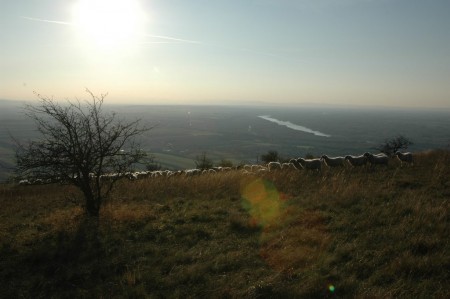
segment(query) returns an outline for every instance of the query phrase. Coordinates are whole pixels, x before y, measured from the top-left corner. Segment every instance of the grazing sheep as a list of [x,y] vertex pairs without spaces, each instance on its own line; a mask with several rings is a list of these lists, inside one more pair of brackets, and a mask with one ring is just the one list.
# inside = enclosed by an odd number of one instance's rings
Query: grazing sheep
[[176,175],[177,175],[177,172],[175,171],[168,171],[166,175],[167,178],[171,178]]
[[371,165],[385,165],[387,166],[389,162],[389,158],[387,155],[383,154],[376,154],[376,155],[369,153],[365,153],[364,156],[366,156]]
[[298,159],[292,158],[294,159],[290,159],[289,162],[290,163],[292,163],[295,167],[295,168],[299,170],[304,168],[303,167],[297,160]]
[[[214,169],[205,169],[201,171],[202,176],[204,174],[211,174],[216,173],[218,172]],[[221,171],[223,171],[222,169]]]
[[201,174],[201,170],[199,169],[189,169],[184,171],[186,176],[192,176]]
[[269,171],[280,170],[282,169],[282,165],[278,162],[269,162],[267,165],[267,166],[269,170]]
[[353,167],[362,166],[366,165],[368,161],[367,157],[363,155],[357,156],[347,155],[345,158]]
[[251,171],[253,172],[257,172],[259,170],[264,168],[264,166],[260,165],[252,165],[251,167]]
[[403,166],[403,162],[407,162],[405,163],[412,165],[413,163],[413,154],[409,152],[404,153],[398,152],[396,152],[395,155],[400,161]]
[[166,170],[162,171],[164,176],[166,177],[170,177],[173,173],[173,172],[169,170]]
[[163,176],[163,172],[161,171],[152,171],[151,173],[151,177],[154,178],[158,177]]
[[322,163],[320,159],[308,159],[298,158],[297,161],[303,168],[311,170],[316,170],[321,171]]
[[281,165],[281,169],[286,170],[298,170],[296,166],[295,167],[294,163],[290,163],[292,162],[288,163],[282,163]]
[[150,172],[143,171],[141,172],[136,172],[135,174],[137,177],[137,179],[143,179],[149,177],[150,173]]
[[176,171],[172,172],[172,175],[170,176],[181,176],[184,172],[181,170]]
[[100,175],[100,180],[107,180],[105,181],[117,180],[120,176],[121,178],[121,175],[117,173],[108,173]]
[[247,171],[251,172],[252,168],[252,167],[253,166],[249,165],[245,164],[247,165],[243,165],[242,169],[246,170]]
[[255,171],[257,172],[255,173],[259,174],[263,174],[268,172],[269,170],[269,169],[265,167],[261,167]]
[[31,185],[31,183],[28,179],[24,179],[19,181],[19,185]]
[[330,167],[337,167],[344,166],[345,160],[345,158],[343,157],[331,157],[331,158],[326,155],[323,155],[322,158],[325,162],[326,165]]
[[130,180],[137,180],[138,178],[138,173],[136,172],[134,173],[126,173],[126,177]]

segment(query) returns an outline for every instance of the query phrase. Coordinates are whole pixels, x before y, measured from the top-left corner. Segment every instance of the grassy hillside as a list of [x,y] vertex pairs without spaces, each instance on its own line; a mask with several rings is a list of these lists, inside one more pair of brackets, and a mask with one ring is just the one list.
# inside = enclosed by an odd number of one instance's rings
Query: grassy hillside
[[234,172],[194,177],[160,178],[121,182],[110,201],[104,206],[98,224],[84,219],[82,210],[76,202],[79,196],[76,190],[68,186],[24,186],[0,185],[0,298],[46,298],[50,297],[175,298],[203,297],[210,298],[339,298],[343,297],[372,298],[448,298],[450,294],[450,246],[449,242],[450,152],[436,152],[418,154],[414,166],[401,167],[393,161],[388,168],[326,170],[321,174],[309,172],[278,172],[256,177]]

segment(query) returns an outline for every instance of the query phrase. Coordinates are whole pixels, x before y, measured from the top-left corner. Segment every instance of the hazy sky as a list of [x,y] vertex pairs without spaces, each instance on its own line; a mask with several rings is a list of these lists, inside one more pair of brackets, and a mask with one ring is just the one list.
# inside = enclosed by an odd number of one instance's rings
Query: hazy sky
[[86,97],[85,87],[97,94],[108,92],[110,102],[122,100],[131,103],[197,103],[220,104],[263,102],[279,104],[294,103],[313,103],[434,107],[450,107],[450,0],[186,0],[81,0],[77,1],[45,0],[0,0],[0,99],[34,99],[33,91],[57,98]]

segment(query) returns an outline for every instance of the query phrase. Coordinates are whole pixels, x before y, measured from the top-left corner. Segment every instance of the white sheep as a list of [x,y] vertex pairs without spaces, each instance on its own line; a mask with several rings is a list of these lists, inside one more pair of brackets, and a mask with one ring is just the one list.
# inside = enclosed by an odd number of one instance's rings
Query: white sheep
[[135,173],[137,177],[137,179],[143,179],[149,177],[150,173],[146,171],[141,171],[143,172],[137,172]]
[[316,170],[321,171],[322,163],[320,159],[308,159],[298,158],[297,161],[303,168],[311,170]]
[[101,175],[100,176],[100,180],[105,180],[109,181],[114,180],[119,178],[121,176],[117,173],[106,173]]
[[163,175],[162,171],[159,171],[155,170],[157,171],[153,171],[151,172],[151,176],[152,178],[156,178],[162,176],[163,176]]
[[259,174],[264,174],[268,172],[269,170],[268,168],[264,167],[261,166],[260,168],[256,170],[256,173]]
[[409,152],[404,153],[398,152],[396,152],[395,155],[400,161],[403,166],[403,162],[405,162],[411,165],[412,165],[414,161],[413,160],[413,154]]
[[128,172],[126,175],[129,180],[137,180],[138,178],[138,172],[132,172],[134,173]]
[[188,176],[192,176],[201,174],[201,170],[199,169],[186,169],[188,170],[184,170],[185,175]]
[[267,166],[269,170],[269,171],[280,170],[282,169],[282,165],[278,162],[269,162],[267,165]]
[[163,176],[168,177],[170,177],[172,175],[172,171],[168,170],[163,170],[165,171],[162,171]]
[[173,171],[171,175],[170,176],[170,177],[175,176],[181,176],[184,172],[181,170],[177,170],[179,171]]
[[365,153],[364,156],[367,157],[368,161],[372,164],[370,165],[385,165],[387,166],[389,162],[389,158],[387,155],[383,154],[376,154],[376,155],[369,153]]
[[353,167],[362,166],[366,165],[368,161],[368,159],[367,157],[363,155],[357,156],[347,155],[345,158]]
[[247,165],[243,165],[242,169],[243,169],[250,172],[252,171],[252,166],[250,165],[245,164]]
[[210,174],[217,173],[217,171],[211,168],[209,169],[203,169],[201,172],[201,174]]
[[298,170],[296,166],[295,167],[294,163],[290,162],[288,163],[282,163],[281,165],[281,169],[286,170]]
[[295,167],[295,168],[299,170],[304,168],[303,167],[297,160],[298,159],[292,158],[294,159],[290,159],[289,162],[290,163],[292,163]]
[[19,185],[31,185],[31,183],[28,179],[24,179],[19,181]]
[[257,172],[259,170],[264,168],[264,166],[260,165],[252,165],[251,167],[251,171],[253,172]]
[[328,157],[327,155],[323,155],[322,158],[325,162],[326,165],[330,167],[337,167],[344,166],[345,160],[345,158],[343,157]]

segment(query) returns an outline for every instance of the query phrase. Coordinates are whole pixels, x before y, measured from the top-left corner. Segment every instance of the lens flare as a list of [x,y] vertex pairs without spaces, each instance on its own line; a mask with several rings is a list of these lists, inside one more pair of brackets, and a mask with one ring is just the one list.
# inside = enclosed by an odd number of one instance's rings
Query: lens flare
[[280,195],[273,183],[262,179],[258,179],[253,181],[244,187],[242,191],[242,196],[244,199],[243,205],[248,211],[251,217],[252,217],[251,222],[258,225],[264,226],[271,223],[280,216],[281,206]]
[[[249,181],[245,181],[241,188],[242,204],[250,217],[249,226],[260,228],[260,243],[259,254],[268,266],[290,278],[317,266],[321,256],[328,245],[331,238],[326,229],[327,218],[319,211],[315,211],[290,204],[291,200],[296,200],[288,194],[278,191],[274,183],[266,179],[258,178]],[[330,284],[326,284],[327,291],[334,293],[335,287]]]
[[330,285],[329,284],[328,289],[331,293],[334,293],[335,289],[335,286],[334,285]]

